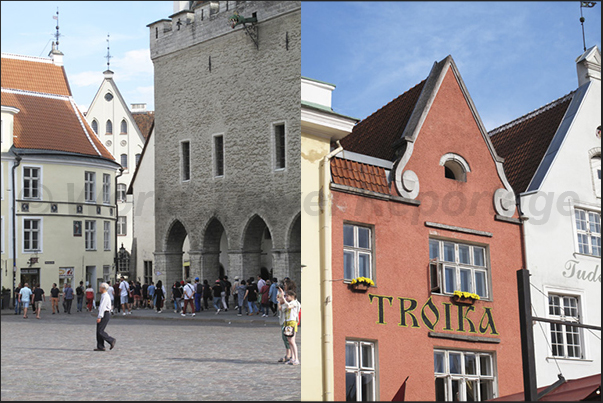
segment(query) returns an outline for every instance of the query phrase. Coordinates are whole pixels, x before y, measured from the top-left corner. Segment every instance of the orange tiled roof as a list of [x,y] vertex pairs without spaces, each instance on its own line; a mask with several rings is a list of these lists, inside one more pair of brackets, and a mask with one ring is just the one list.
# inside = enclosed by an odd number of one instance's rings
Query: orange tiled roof
[[401,138],[411,116],[426,81],[424,80],[386,105],[381,108],[357,124],[351,133],[341,140],[341,144],[345,150],[391,161],[396,159],[394,143]]
[[148,139],[151,130],[153,126],[154,120],[154,111],[149,111],[147,112],[139,112],[131,113],[139,129],[144,137],[145,141]]
[[505,174],[515,193],[519,194],[526,191],[558,129],[571,102],[574,92],[567,95],[505,125],[491,131],[489,135],[498,155],[504,158],[504,168]]
[[386,173],[384,168],[349,160],[334,157],[331,161],[332,182],[336,184],[344,185],[384,194],[390,194]]
[[2,54],[2,82],[1,105],[18,108],[19,112],[14,117],[14,126],[13,131],[15,148],[68,152],[104,158],[114,161],[112,156],[96,137],[73,101],[64,69],[53,64],[46,59]]
[[68,83],[63,66],[55,66],[49,59],[35,58],[13,58],[8,55],[2,55],[1,62],[1,87],[7,89],[12,89],[68,96],[72,96]]

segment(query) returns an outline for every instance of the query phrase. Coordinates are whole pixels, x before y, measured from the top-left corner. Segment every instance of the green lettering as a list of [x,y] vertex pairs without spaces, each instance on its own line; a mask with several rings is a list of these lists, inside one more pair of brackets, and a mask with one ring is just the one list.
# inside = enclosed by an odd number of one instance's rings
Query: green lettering
[[[433,331],[435,327],[439,320],[439,312],[437,308],[432,301],[431,296],[423,306],[421,312],[422,319],[424,324],[431,330]],[[426,308],[426,307],[434,314],[435,318],[433,322],[429,319],[425,312]]]
[[[494,335],[498,335],[499,334],[496,329],[493,317],[491,312],[492,308],[490,307],[485,307],[484,309],[484,313],[480,321],[479,329],[480,333],[484,334],[487,330],[489,327],[490,329],[490,334]],[[483,326],[484,318],[487,318],[487,322],[485,326]]]
[[476,333],[475,327],[473,323],[467,316],[470,311],[474,311],[475,310],[474,306],[468,306],[466,311],[462,305],[458,305],[457,310],[458,308],[458,327],[457,331],[462,332],[464,332],[464,325],[465,319],[469,324],[470,328],[469,332],[472,333]]
[[[413,323],[411,327],[416,328],[420,327],[417,319],[414,314],[410,313],[415,310],[418,304],[416,300],[409,298],[399,298],[400,302],[400,309],[401,317],[400,321],[399,326],[405,327],[407,326],[406,321],[406,313],[412,318],[412,323]],[[406,309],[404,306],[404,301],[409,301],[410,305]]]
[[450,303],[442,303],[443,306],[444,304],[445,312],[445,328],[444,326],[443,330],[453,330],[451,326],[451,308],[452,304]]
[[371,305],[373,301],[374,296],[375,297],[379,300],[378,307],[379,315],[378,319],[377,324],[386,324],[386,322],[384,322],[384,315],[383,300],[386,299],[389,301],[390,306],[392,306],[393,298],[394,297],[383,296],[371,294],[369,294],[369,298]]

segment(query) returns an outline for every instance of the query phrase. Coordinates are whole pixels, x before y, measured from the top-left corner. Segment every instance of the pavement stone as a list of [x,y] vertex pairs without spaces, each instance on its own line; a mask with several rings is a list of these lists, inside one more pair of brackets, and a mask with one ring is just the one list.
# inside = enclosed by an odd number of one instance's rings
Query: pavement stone
[[[43,309],[39,320],[29,312],[27,320],[10,309],[1,310],[1,400],[220,400],[274,400],[301,401],[301,367],[278,364],[277,359],[285,354],[277,318],[273,317],[263,318],[259,315],[238,317],[233,309],[216,315],[213,310],[196,313],[195,317],[183,317],[171,311],[163,311],[160,315],[149,309],[133,310],[131,315],[113,315],[107,327],[107,332],[117,339],[115,349],[96,353],[95,325],[96,311],[52,314],[47,306]],[[296,341],[301,355],[301,326]]]

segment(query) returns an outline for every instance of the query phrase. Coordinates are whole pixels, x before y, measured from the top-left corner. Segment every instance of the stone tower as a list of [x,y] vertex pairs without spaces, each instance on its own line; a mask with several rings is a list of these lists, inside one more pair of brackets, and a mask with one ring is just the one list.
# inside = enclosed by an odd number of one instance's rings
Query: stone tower
[[[186,276],[198,277],[214,282],[221,274],[248,279],[262,273],[266,278],[270,273],[280,280],[287,276],[300,283],[300,130],[301,6],[300,1],[210,1],[188,2],[174,1],[174,15],[150,24],[150,49],[155,71],[155,128],[156,132],[155,177],[155,279],[170,285]],[[183,269],[183,253],[190,257],[190,269]]]

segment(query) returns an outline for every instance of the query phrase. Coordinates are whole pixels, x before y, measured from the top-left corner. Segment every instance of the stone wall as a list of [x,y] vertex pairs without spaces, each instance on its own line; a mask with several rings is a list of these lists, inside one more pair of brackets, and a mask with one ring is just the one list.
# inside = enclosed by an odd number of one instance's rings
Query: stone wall
[[[239,3],[239,14],[246,17],[257,14],[258,48],[242,27],[232,28],[226,23],[233,10],[222,11],[208,20],[201,21],[195,9],[195,21],[154,39],[155,26],[167,24],[167,19],[151,24],[151,52],[155,70],[155,132],[156,140],[155,181],[156,259],[156,271],[163,273],[158,278],[169,284],[180,279],[177,254],[181,239],[181,231],[170,231],[177,220],[184,226],[195,258],[191,254],[191,275],[213,280],[218,274],[215,242],[222,235],[214,232],[221,226],[209,225],[216,218],[222,226],[228,239],[229,277],[237,275],[247,278],[259,274],[257,251],[249,240],[262,235],[257,222],[264,223],[270,232],[272,244],[274,272],[280,278],[286,275],[299,280],[299,235],[292,234],[292,228],[299,227],[300,197],[300,90],[301,38],[301,11],[299,2],[228,2],[230,6]],[[286,127],[286,169],[274,169],[274,123],[284,123]],[[218,134],[224,137],[224,176],[214,177],[214,136]],[[190,141],[191,165],[191,181],[181,181],[180,141]]]

